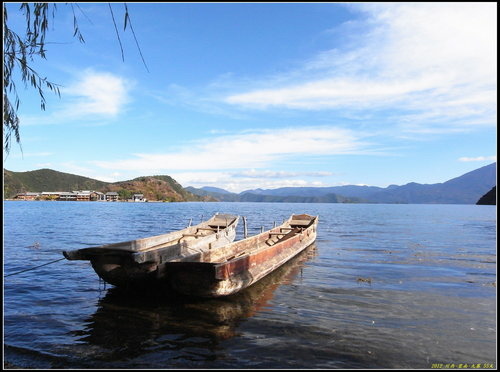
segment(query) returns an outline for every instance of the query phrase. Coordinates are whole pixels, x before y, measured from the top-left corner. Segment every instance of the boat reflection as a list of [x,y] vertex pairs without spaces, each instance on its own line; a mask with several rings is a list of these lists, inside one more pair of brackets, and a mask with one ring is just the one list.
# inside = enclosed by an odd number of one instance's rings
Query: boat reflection
[[220,341],[229,339],[237,335],[238,323],[260,311],[273,310],[270,303],[279,285],[292,283],[303,270],[305,262],[316,255],[316,247],[314,243],[275,271],[248,288],[232,296],[209,299],[186,297],[171,292],[161,296],[153,294],[132,294],[117,287],[110,288],[104,297],[99,300],[97,311],[87,320],[84,329],[72,333],[79,341],[102,349],[107,356],[102,355],[106,360],[123,357],[129,358],[157,350],[181,353],[174,358],[182,358],[184,348],[195,348],[212,354]]

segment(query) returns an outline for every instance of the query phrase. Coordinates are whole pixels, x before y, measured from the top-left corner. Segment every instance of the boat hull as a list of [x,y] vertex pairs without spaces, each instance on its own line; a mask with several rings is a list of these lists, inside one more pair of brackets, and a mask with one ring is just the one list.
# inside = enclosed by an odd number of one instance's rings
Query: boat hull
[[[220,249],[232,250],[237,256],[239,252],[245,253],[241,256],[222,262],[184,261],[167,263],[168,280],[171,287],[178,292],[188,295],[204,297],[217,297],[231,295],[253,284],[273,271],[314,243],[316,234],[318,219],[314,216],[314,221],[305,229],[289,238],[267,247],[265,241],[273,234],[277,234],[281,227],[276,228],[252,238],[233,243]],[[209,257],[208,253],[204,255]]]
[[[130,288],[143,288],[167,284],[165,279],[166,275],[165,263],[187,257],[194,259],[201,256],[202,252],[222,247],[233,242],[236,236],[236,227],[238,223],[239,217],[227,215],[216,215],[209,220],[201,224],[167,234],[137,240],[63,252],[64,256],[70,260],[88,260],[99,277],[106,282],[115,286]],[[221,222],[225,225],[220,227]]]
[[[133,256],[111,255],[96,256],[90,259],[93,269],[101,279],[110,284],[121,287],[133,288],[138,287],[143,288],[157,286],[168,287],[169,285],[166,279],[166,262],[168,262],[168,257],[178,257],[173,253],[182,251],[182,247],[176,246],[171,248],[167,258],[158,254],[158,259],[139,263],[135,261]],[[209,250],[218,248],[228,244],[234,241],[236,235],[235,230],[231,230],[219,237],[204,241],[204,243]]]

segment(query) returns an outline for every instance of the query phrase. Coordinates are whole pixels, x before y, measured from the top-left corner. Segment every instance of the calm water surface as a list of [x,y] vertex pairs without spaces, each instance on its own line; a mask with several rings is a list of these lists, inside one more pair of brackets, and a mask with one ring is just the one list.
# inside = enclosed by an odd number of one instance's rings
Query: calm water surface
[[[26,368],[121,368],[134,369],[167,368],[431,368],[434,363],[496,366],[496,206],[454,205],[287,204],[275,203],[152,203],[42,202],[5,201],[4,206],[4,275],[62,258],[61,251],[145,237],[184,228],[191,218],[197,223],[218,211],[246,216],[250,235],[269,228],[295,213],[319,214],[318,238],[315,244],[274,273],[237,295],[219,299],[200,300],[171,295],[135,294],[125,293],[100,281],[88,262],[63,260],[40,268],[4,278],[4,355],[7,362]],[[240,221],[237,239],[242,237],[242,225]]]

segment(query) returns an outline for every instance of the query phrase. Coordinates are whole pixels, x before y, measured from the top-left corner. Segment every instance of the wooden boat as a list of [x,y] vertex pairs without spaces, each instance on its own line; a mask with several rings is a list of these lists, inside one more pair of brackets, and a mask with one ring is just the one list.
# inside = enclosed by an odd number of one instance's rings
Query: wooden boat
[[217,297],[233,294],[253,284],[286,262],[312,244],[316,238],[318,217],[305,214],[293,215],[281,225],[263,233],[214,249],[205,251],[194,255],[171,260],[165,264],[166,277],[170,285],[175,291],[188,295],[206,297]]
[[67,251],[63,251],[64,257],[69,260],[89,260],[98,276],[106,282],[116,286],[135,287],[141,287],[159,283],[165,275],[164,266],[165,262],[195,256],[206,250],[212,250],[228,244],[234,241],[239,217],[227,214],[216,214],[209,219],[197,225],[191,226],[184,229],[156,236],[118,243]]
[[[230,339],[238,334],[238,326],[242,320],[253,316],[262,309],[268,307],[277,289],[281,284],[290,283],[298,276],[305,263],[315,255],[315,245],[313,244],[252,286],[239,292],[228,299],[223,297],[200,300],[194,297],[179,296],[175,291],[155,291],[146,295],[131,296],[129,292],[118,287],[111,288],[99,299],[95,313],[86,318],[84,329],[76,329],[71,333],[80,339],[84,339],[87,344],[125,351],[124,348],[130,347],[135,351],[146,349],[150,346],[149,340],[156,338],[160,329],[162,335],[190,335],[176,341],[178,347],[192,343],[192,337],[209,337],[212,342]],[[134,323],[123,324],[123,318],[115,315],[120,314],[134,314]]]

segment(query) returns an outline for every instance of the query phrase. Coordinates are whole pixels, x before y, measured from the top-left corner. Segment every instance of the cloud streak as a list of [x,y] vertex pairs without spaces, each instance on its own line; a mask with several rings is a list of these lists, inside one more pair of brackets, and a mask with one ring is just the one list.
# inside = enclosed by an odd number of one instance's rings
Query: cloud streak
[[491,161],[496,162],[496,156],[480,156],[478,157],[462,157],[458,159],[459,161],[464,162],[474,162]]
[[447,127],[466,126],[496,125],[496,42],[496,11],[493,4],[483,3],[424,3],[384,4],[350,4],[352,10],[362,10],[368,17],[363,21],[364,32],[342,50],[337,49],[323,52],[303,66],[302,70],[289,73],[288,79],[283,76],[272,78],[262,84],[263,88],[255,88],[226,95],[224,102],[231,105],[262,110],[277,108],[301,110],[326,110],[348,109],[357,112],[368,110],[389,108],[399,111],[399,121],[411,122],[423,127],[445,121]]
[[55,155],[51,152],[30,152],[26,153],[22,152],[24,153],[15,154],[11,156],[15,158],[36,157],[45,157],[53,155]]
[[240,172],[232,173],[232,177],[251,178],[258,178],[260,179],[265,178],[276,179],[295,177],[305,176],[316,177],[325,177],[332,176],[334,173],[325,171],[321,172],[291,172],[281,171],[261,170],[251,169],[249,170],[244,170]]
[[328,127],[310,127],[306,129],[300,128],[288,128],[272,130],[247,131],[243,133],[232,135],[223,135],[213,138],[194,141],[183,146],[180,151],[156,154],[135,154],[133,158],[114,161],[96,161],[95,165],[108,169],[136,170],[161,172],[176,170],[223,170],[249,168],[260,168],[267,167],[274,162],[281,160],[289,160],[293,159],[305,161],[310,157],[318,156],[369,153],[377,153],[371,148],[372,144],[364,140],[360,134],[356,134],[350,130]]
[[437,76],[430,76],[415,80],[398,81],[394,80],[357,80],[342,78],[323,80],[277,89],[260,90],[228,97],[226,102],[234,104],[251,104],[263,108],[271,106],[284,106],[289,108],[308,109],[328,109],[341,107],[356,108],[364,108],[376,106],[384,106],[401,102],[406,99],[408,95],[415,94],[429,90],[434,86]]
[[[171,176],[184,186],[202,187],[209,186],[221,187],[228,191],[237,193],[246,190],[259,188],[270,189],[282,187],[320,187],[330,185],[330,183],[326,184],[320,181],[307,178],[318,176],[312,172],[298,172],[296,173],[290,172],[261,171],[265,176],[261,178],[253,176],[253,172],[250,172],[250,176],[244,176],[245,172],[179,172],[171,173]],[[282,176],[272,177],[272,173]]]

